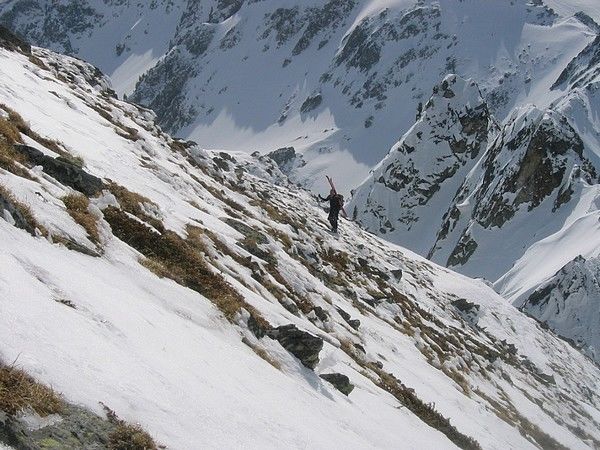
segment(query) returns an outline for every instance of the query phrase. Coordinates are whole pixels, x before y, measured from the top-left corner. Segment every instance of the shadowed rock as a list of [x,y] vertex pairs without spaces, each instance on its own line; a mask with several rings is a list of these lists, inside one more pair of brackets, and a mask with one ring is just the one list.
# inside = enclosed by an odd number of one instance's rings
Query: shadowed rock
[[35,165],[39,165],[43,167],[43,171],[60,182],[88,196],[91,196],[99,192],[104,186],[101,179],[90,174],[79,167],[64,160],[51,157],[32,147],[25,145],[16,145],[15,149],[22,154],[25,155],[30,162]]
[[13,51],[19,51],[19,50],[25,54],[30,55],[31,53],[31,45],[11,32],[11,31],[4,27],[0,25],[0,47]]
[[338,373],[333,373],[329,374],[324,374],[318,375],[323,379],[327,381],[332,384],[335,388],[347,396],[353,391],[354,387],[350,382],[349,378],[345,375]]
[[360,320],[356,319],[351,319],[351,318],[350,314],[349,314],[340,308],[336,308],[338,312],[342,317],[353,329],[357,330],[360,326]]
[[[29,222],[27,218],[14,203],[11,198],[3,196],[0,191],[0,218],[4,218],[10,221],[11,216],[14,222],[14,226],[24,230],[35,236],[35,225]],[[11,214],[7,219],[6,213]]]
[[299,330],[295,325],[289,324],[272,329],[267,332],[268,336],[276,340],[287,350],[299,359],[302,364],[308,368],[314,369],[319,361],[319,354],[323,346],[323,340],[304,331]]

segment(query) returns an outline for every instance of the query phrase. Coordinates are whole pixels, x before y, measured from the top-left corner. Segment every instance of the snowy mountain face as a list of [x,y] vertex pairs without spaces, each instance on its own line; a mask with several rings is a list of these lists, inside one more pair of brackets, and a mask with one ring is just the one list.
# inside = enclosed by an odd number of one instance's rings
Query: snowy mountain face
[[[523,303],[525,297],[553,276],[564,265],[578,255],[597,257],[600,245],[597,234],[600,202],[597,118],[597,76],[591,63],[576,64],[572,62],[556,81],[554,90],[564,89],[565,95],[544,110],[531,106],[515,109],[499,126],[473,81],[451,75],[435,88],[419,119],[356,191],[349,205],[353,215],[364,227],[394,242],[402,243],[440,264],[459,269],[463,273],[495,281],[496,290],[517,306]],[[543,314],[533,314],[561,335],[569,338],[573,335],[565,327],[553,325],[563,319],[548,320],[551,308]],[[573,60],[591,62],[594,42]],[[579,338],[594,346],[595,332]],[[581,317],[589,312],[582,303]]]
[[[12,362],[64,395],[64,400],[103,414],[100,401],[125,420],[139,423],[160,443],[172,448],[208,447],[299,448],[597,448],[600,444],[600,369],[572,347],[506,302],[485,284],[450,271],[344,221],[339,236],[328,234],[326,216],[309,194],[290,183],[278,167],[295,156],[290,151],[274,154],[275,160],[259,154],[211,152],[161,132],[151,111],[116,99],[98,71],[83,62],[42,49],[10,44],[0,37],[0,343],[0,367]],[[484,147],[477,145],[494,127],[472,84],[451,77],[439,92],[463,92],[473,101],[447,124],[463,144],[436,148],[440,156],[458,161],[457,173],[468,169]],[[0,443],[18,447],[48,427],[61,428],[60,417],[38,418],[30,411],[9,415],[0,410],[0,436],[18,440]],[[422,118],[442,120],[428,105]],[[84,439],[82,432],[67,439]]]
[[494,280],[507,271],[528,246],[557,230],[575,210],[584,187],[598,184],[597,170],[591,160],[595,155],[586,150],[584,142],[565,115],[553,109],[542,111],[532,106],[517,110],[498,128],[473,81],[466,81],[450,75],[435,90],[418,122],[399,142],[355,194],[351,202],[352,213],[366,228],[387,236],[392,241],[405,242],[419,252],[444,265],[461,267],[462,272]]
[[131,2],[87,1],[60,7],[49,1],[9,0],[0,5],[0,21],[37,44],[68,52],[93,62],[112,77],[115,90],[156,111],[162,128],[212,148],[265,153],[292,146],[307,162],[291,170],[293,180],[316,190],[326,189],[325,173],[334,174],[342,191],[348,192],[359,184],[412,123],[419,103],[425,103],[433,87],[450,72],[476,80],[492,113],[501,120],[516,106],[532,102],[543,108],[554,99],[545,94],[570,60],[594,40],[595,6],[579,4],[591,17],[558,3],[521,0],[512,2],[384,0],[236,1],[156,1],[148,3]]
[[586,259],[582,257],[577,257],[565,266],[552,278],[541,286],[528,296],[519,309],[547,324],[559,334],[568,338],[586,354],[597,361],[599,360],[600,336],[597,325],[600,314],[600,275],[598,259]]
[[[494,282],[496,290],[516,305],[520,305],[528,295],[545,283],[562,267],[577,256],[595,257],[599,255],[600,243],[596,233],[600,201],[598,188],[600,129],[598,121],[599,26],[589,15],[579,11],[571,18],[587,28],[586,33],[593,39],[567,62],[556,58],[546,66],[543,83],[536,85],[535,76],[522,72],[526,89],[518,95],[523,101],[509,102],[504,110],[497,101],[505,97],[502,89],[489,92],[486,80],[478,89],[474,79],[449,76],[433,88],[433,93],[416,122],[354,193],[349,205],[354,217],[369,230],[412,249],[434,261],[472,276],[483,277]],[[482,111],[480,133],[466,133],[465,118]],[[476,144],[477,152],[456,152],[457,143],[467,143]],[[571,335],[563,326],[554,328],[546,313],[543,320],[558,333],[570,339]],[[514,88],[509,73],[502,86]],[[584,341],[593,346],[596,337],[591,333]],[[471,86],[472,93],[464,92],[464,84]],[[583,304],[582,317],[588,312]]]
[[[496,289],[512,301],[537,287],[577,255],[596,256],[600,242],[593,236],[582,245],[558,247],[541,268],[537,258],[531,258],[537,243],[553,236],[554,242],[572,242],[573,225],[594,211],[596,182],[599,165],[596,87],[600,10],[593,0],[495,2],[446,0],[440,1],[325,0],[295,1],[155,1],[151,3],[95,1],[60,4],[48,1],[9,0],[0,5],[0,21],[37,43],[90,60],[111,76],[114,90],[156,111],[161,127],[211,148],[271,154],[292,181],[317,191],[328,189],[323,174],[333,175],[340,190],[347,193],[364,181],[348,207],[367,229],[463,273],[496,281]],[[391,154],[370,173],[393,144]]]
[[371,184],[366,183],[354,193],[351,203],[352,215],[366,228],[375,231],[393,241],[411,241],[410,246],[419,253],[427,254],[433,243],[426,241],[428,235],[434,235],[442,222],[448,196],[452,189],[449,185],[454,185],[455,192],[458,184],[471,170],[487,146],[488,137],[497,129],[476,84],[453,75],[443,80],[434,90],[434,94],[426,104],[418,122],[373,171],[370,176]]

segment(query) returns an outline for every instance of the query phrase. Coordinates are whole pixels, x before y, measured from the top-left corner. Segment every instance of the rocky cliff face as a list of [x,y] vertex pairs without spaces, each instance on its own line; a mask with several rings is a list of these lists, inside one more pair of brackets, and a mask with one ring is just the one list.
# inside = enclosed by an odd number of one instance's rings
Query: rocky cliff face
[[596,258],[586,259],[580,256],[567,264],[551,278],[530,294],[519,308],[546,325],[558,334],[568,339],[585,354],[600,363],[600,334],[597,323],[600,319],[600,261]]
[[[354,216],[367,228],[398,242],[402,242],[434,260],[450,267],[461,267],[464,272],[494,280],[505,272],[533,243],[559,230],[562,223],[575,209],[584,187],[598,183],[597,169],[592,162],[596,155],[586,149],[582,139],[565,115],[557,110],[550,109],[543,111],[531,106],[516,111],[497,127],[483,99],[477,95],[475,103],[467,100],[461,88],[458,94],[442,89],[454,83],[447,78],[434,92],[417,124],[402,138],[364,184],[357,189],[350,203]],[[506,248],[502,235],[518,246]],[[486,255],[497,255],[486,264]],[[476,91],[474,84],[461,81]]]
[[[589,16],[561,17],[544,3],[521,0],[513,2],[412,1],[389,5],[376,0],[313,0],[302,2],[254,1],[155,1],[144,5],[133,2],[79,2],[77,7],[50,8],[50,2],[11,0],[0,5],[0,21],[30,38],[33,42],[75,54],[93,62],[114,78],[116,90],[156,110],[161,125],[170,131],[220,149],[268,152],[288,146],[303,154],[307,164],[289,174],[299,183],[317,189],[326,188],[324,173],[339,173],[339,188],[347,192],[359,184],[404,131],[411,127],[418,104],[425,104],[433,86],[450,73],[468,76],[478,83],[489,110],[502,120],[514,106],[533,101],[543,108],[560,94],[539,95],[550,88],[549,72],[560,71],[594,39],[589,34],[595,23]],[[558,45],[553,36],[561,35]]]
[[[433,89],[433,94],[419,113],[418,121],[373,171],[368,181],[356,190],[350,204],[352,216],[368,229],[398,242],[409,239],[413,248],[419,253],[426,253],[433,243],[431,239],[440,225],[445,206],[457,191],[459,182],[466,177],[486,149],[488,140],[498,130],[475,82],[451,74]],[[407,237],[412,233],[419,237]]]

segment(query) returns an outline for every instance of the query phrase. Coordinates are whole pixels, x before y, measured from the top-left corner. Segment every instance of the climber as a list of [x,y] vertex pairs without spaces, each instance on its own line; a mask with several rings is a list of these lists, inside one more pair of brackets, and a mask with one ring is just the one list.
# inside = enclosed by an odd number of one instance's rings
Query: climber
[[324,198],[318,195],[319,202],[330,201],[330,207],[328,219],[334,233],[337,233],[338,223],[338,218],[339,214],[343,207],[344,201],[342,195],[337,193],[332,186],[328,197]]

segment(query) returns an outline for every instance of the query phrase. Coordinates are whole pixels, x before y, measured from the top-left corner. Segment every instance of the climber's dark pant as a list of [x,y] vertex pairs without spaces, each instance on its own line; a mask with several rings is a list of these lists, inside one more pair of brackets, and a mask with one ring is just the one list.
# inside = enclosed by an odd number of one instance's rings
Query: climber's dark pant
[[328,220],[331,225],[332,229],[332,231],[337,232],[338,224],[338,222],[339,210],[331,210],[328,217]]

